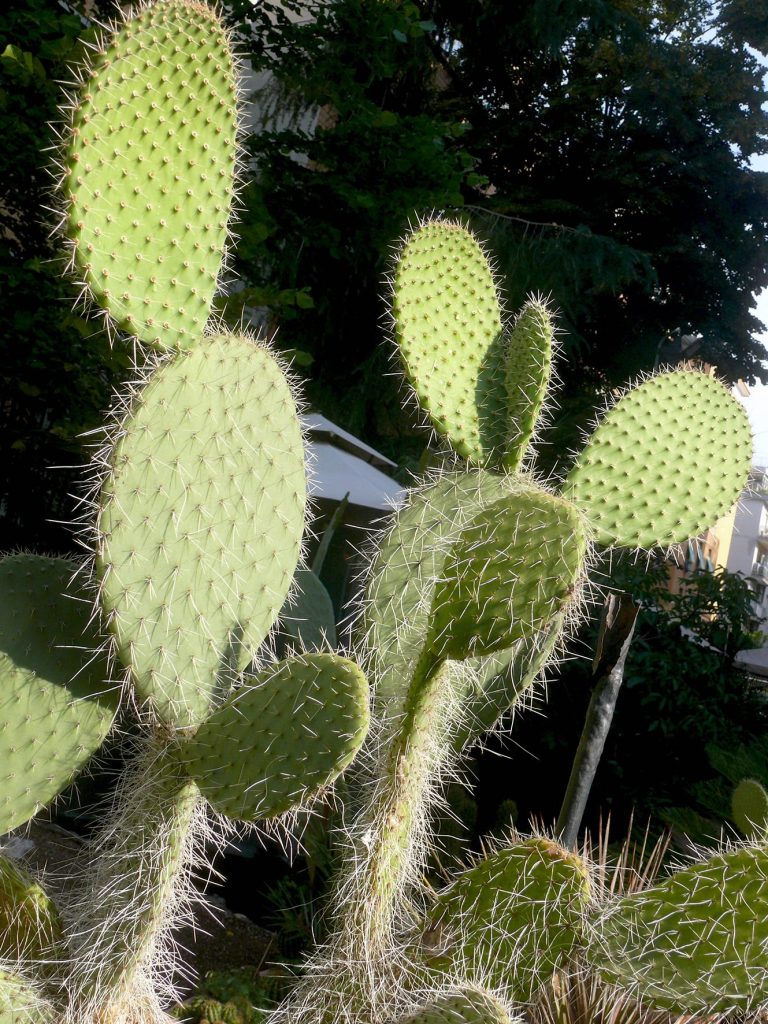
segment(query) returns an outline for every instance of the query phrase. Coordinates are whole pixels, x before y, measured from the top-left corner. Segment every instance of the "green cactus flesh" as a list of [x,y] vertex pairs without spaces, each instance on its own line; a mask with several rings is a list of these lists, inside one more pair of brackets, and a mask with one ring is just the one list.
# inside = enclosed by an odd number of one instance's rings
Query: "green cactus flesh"
[[188,907],[190,883],[188,876],[194,848],[194,823],[201,806],[200,792],[178,763],[173,746],[169,747],[164,737],[142,738],[139,748],[121,776],[113,803],[114,815],[105,818],[85,851],[81,884],[68,898],[68,939],[72,955],[68,986],[73,1020],[152,1020],[151,1014],[144,1016],[141,1003],[152,990],[146,982],[157,963],[170,960],[168,936],[171,928],[178,925]]
[[33,962],[41,965],[51,959],[56,945],[62,938],[61,922],[56,906],[44,890],[34,878],[8,858],[0,856],[0,960]]
[[507,420],[502,315],[497,291],[489,263],[477,241],[462,225],[436,220],[417,229],[405,241],[394,273],[392,307],[396,339],[408,378],[423,409],[429,414],[435,427],[465,459],[480,465],[498,461],[506,443]]
[[395,514],[392,528],[383,539],[371,568],[361,626],[366,647],[370,650],[377,680],[377,697],[398,713],[406,700],[410,679],[425,642],[433,591],[452,542],[476,513],[505,495],[520,490],[519,478],[478,471],[449,473],[410,495],[407,504]]
[[302,437],[293,398],[281,368],[268,351],[244,337],[220,335],[206,339],[161,364],[137,396],[120,428],[103,489],[97,568],[102,578],[102,600],[121,659],[129,669],[139,698],[150,702],[163,720],[180,727],[198,724],[208,712],[212,696],[233,670],[244,668],[276,619],[292,581],[300,550],[306,491]]
[[299,805],[330,784],[353,759],[367,733],[369,721],[367,681],[355,663],[333,654],[321,653],[292,658],[266,669],[248,680],[250,685],[236,693],[201,726],[194,738],[182,746],[179,756],[204,795],[217,810],[231,818],[250,821],[274,817]]
[[505,370],[509,435],[504,463],[510,469],[517,468],[525,454],[534,431],[546,396],[550,379],[554,330],[552,317],[545,303],[532,299],[524,305],[510,333]]
[[211,9],[195,0],[162,0],[141,8],[106,40],[85,71],[65,155],[68,208],[66,231],[74,246],[75,265],[95,299],[123,330],[162,350],[186,346],[201,336],[211,308],[224,251],[235,177],[237,108],[234,62],[222,23]]
[[732,795],[731,810],[731,817],[738,828],[746,837],[762,833],[768,828],[768,793],[759,781],[752,779],[742,779],[735,788]]
[[458,659],[497,652],[549,626],[570,600],[583,571],[588,544],[579,511],[568,502],[530,485],[518,494],[509,495],[480,511],[460,534],[442,567],[442,576],[435,589],[427,646],[441,656]]
[[619,899],[596,920],[586,953],[590,962],[607,982],[628,989],[646,1004],[679,1013],[711,1015],[733,1011],[746,1011],[768,1000],[768,966],[765,959],[768,946],[768,922],[764,911],[768,898],[768,850],[755,846],[723,853],[679,871],[655,887]]
[[111,726],[117,708],[118,693],[105,682],[108,676],[106,658],[95,653],[101,644],[90,623],[92,602],[79,586],[69,583],[76,566],[66,559],[19,554],[0,559],[0,771],[0,835],[28,820],[68,785],[102,743]]
[[34,985],[22,977],[12,972],[0,968],[0,1024],[46,1024],[54,1019],[51,1009]]
[[470,987],[463,987],[447,991],[423,1007],[399,1021],[398,1024],[511,1024],[513,1019],[502,1002],[490,992]]
[[436,900],[425,937],[436,952],[427,958],[432,969],[458,970],[503,991],[515,1001],[529,1002],[537,989],[568,958],[582,937],[584,915],[590,892],[588,870],[581,858],[548,839],[533,837],[491,855],[460,875]]
[[493,728],[503,714],[513,707],[530,688],[551,659],[563,632],[565,613],[553,617],[547,626],[519,640],[513,647],[494,654],[451,663],[450,668],[454,676],[453,691],[460,695],[464,708],[463,719],[456,729],[453,739],[454,749],[461,751],[472,740]]
[[751,430],[745,410],[717,379],[693,370],[678,370],[654,376],[624,395],[605,416],[567,477],[563,493],[585,511],[601,544],[647,547],[678,543],[701,533],[729,511],[746,482],[752,455]]
[[317,651],[333,649],[337,646],[337,637],[333,604],[326,588],[316,574],[312,570],[300,568],[295,574],[293,591],[280,616],[281,630],[289,640],[294,641],[300,651]]

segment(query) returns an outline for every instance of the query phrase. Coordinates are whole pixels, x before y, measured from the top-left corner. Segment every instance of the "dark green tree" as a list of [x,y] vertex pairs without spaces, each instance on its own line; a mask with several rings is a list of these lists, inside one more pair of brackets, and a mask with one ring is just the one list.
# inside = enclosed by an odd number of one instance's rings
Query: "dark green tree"
[[79,434],[101,423],[112,387],[127,362],[124,351],[111,350],[104,334],[72,310],[73,286],[64,277],[59,241],[50,237],[58,216],[51,209],[53,123],[61,118],[58,108],[64,97],[59,80],[68,78],[68,63],[77,59],[87,21],[46,0],[26,0],[6,6],[0,22],[0,231],[0,289],[4,303],[4,328],[0,345],[2,396],[0,415],[0,550],[18,545],[65,549],[71,542],[68,532],[50,520],[71,520],[76,507],[69,493],[76,489],[87,453]]

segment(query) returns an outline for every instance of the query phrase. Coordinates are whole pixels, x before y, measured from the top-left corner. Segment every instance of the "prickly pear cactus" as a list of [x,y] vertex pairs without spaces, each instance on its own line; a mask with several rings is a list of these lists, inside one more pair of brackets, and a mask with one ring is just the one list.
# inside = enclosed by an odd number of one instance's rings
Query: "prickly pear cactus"
[[[243,333],[230,334],[207,323],[224,254],[238,162],[236,61],[220,15],[197,0],[159,0],[139,8],[103,36],[79,78],[61,148],[63,228],[82,286],[116,329],[137,341],[133,382],[119,397],[95,468],[100,480],[89,530],[94,553],[73,584],[74,564],[36,555],[13,555],[0,561],[0,754],[7,777],[0,791],[0,833],[26,821],[70,782],[100,745],[113,723],[122,686],[125,717],[133,712],[132,745],[106,821],[90,842],[81,875],[62,885],[57,911],[38,883],[0,861],[0,922],[5,921],[0,967],[0,1018],[5,1021],[149,1024],[167,1021],[179,967],[171,935],[196,899],[191,865],[206,860],[206,845],[226,831],[225,817],[251,821],[284,818],[323,794],[359,751],[369,725],[367,681],[355,663],[328,651],[278,662],[263,648],[299,568],[305,519],[306,481],[303,438],[291,381],[269,345]],[[148,358],[144,345],[162,351]]]
[[762,846],[751,846],[722,853],[678,871],[655,887],[609,903],[594,923],[586,955],[608,982],[627,989],[648,1004],[682,1014],[749,1012],[768,1001],[768,972],[765,960],[768,932],[765,909],[768,904],[768,851]]
[[428,942],[425,958],[433,971],[461,971],[470,976],[484,977],[486,983],[518,1002],[529,1002],[540,985],[568,960],[575,948],[583,942],[586,910],[591,893],[588,867],[582,859],[547,838],[532,838],[503,848],[479,861],[477,865],[459,874],[447,889],[439,895],[430,912],[425,938]]
[[732,792],[731,809],[731,817],[742,834],[748,837],[752,837],[762,835],[768,827],[768,793],[759,781],[752,779],[742,779]]
[[513,1024],[518,1018],[512,1016],[507,1007],[491,993],[478,988],[472,988],[467,986],[439,994],[433,1001],[400,1020],[397,1024]]

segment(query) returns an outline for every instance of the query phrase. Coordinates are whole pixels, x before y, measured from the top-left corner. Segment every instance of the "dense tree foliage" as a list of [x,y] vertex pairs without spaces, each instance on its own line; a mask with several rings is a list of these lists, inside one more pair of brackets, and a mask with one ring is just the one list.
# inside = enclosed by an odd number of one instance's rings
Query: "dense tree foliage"
[[3,548],[19,544],[59,548],[69,545],[69,535],[49,519],[72,519],[75,503],[69,496],[81,472],[53,468],[81,465],[86,455],[79,434],[100,424],[111,390],[126,364],[125,352],[112,350],[97,324],[72,311],[72,287],[63,280],[59,243],[50,237],[57,218],[51,207],[53,123],[60,119],[59,106],[68,63],[78,59],[86,21],[47,0],[25,0],[5,8],[0,25],[0,212],[0,289],[4,303],[4,327],[0,351],[2,391],[0,430],[0,464],[3,468],[0,489],[0,526]]
[[699,354],[731,379],[764,377],[752,295],[767,283],[768,189],[765,175],[749,169],[750,157],[768,147],[762,70],[751,46],[765,46],[765,4],[715,4],[701,0],[532,0],[514,5],[502,0],[350,0],[266,3],[254,10],[244,3],[231,11],[255,67],[272,71],[281,85],[283,110],[313,107],[327,115],[320,130],[285,116],[279,130],[260,133],[250,143],[261,174],[247,195],[239,268],[252,285],[269,287],[248,296],[269,306],[282,322],[282,344],[310,351],[326,405],[345,394],[339,414],[381,434],[393,427],[393,404],[382,401],[379,313],[388,245],[414,215],[435,208],[461,211],[492,245],[513,310],[529,290],[548,292],[561,312],[570,381],[591,397],[654,365],[662,340],[677,331],[704,335]]

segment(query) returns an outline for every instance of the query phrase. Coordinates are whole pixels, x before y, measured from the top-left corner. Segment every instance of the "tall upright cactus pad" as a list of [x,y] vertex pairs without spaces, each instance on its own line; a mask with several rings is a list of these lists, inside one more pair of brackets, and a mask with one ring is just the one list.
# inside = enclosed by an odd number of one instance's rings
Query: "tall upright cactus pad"
[[433,592],[452,541],[476,513],[505,495],[520,490],[520,481],[479,470],[474,472],[449,473],[410,494],[406,504],[393,517],[392,527],[382,540],[371,566],[360,630],[366,647],[370,652],[377,679],[377,696],[397,714],[405,702],[412,673],[425,644]]
[[533,837],[490,855],[460,875],[439,897],[429,916],[429,935],[437,935],[439,953],[428,958],[433,969],[459,970],[469,977],[476,977],[519,1002],[529,1002],[539,986],[561,966],[583,938],[585,911],[590,895],[589,872],[581,858],[548,839]]
[[679,871],[652,888],[622,898],[607,907],[594,924],[587,951],[588,960],[607,982],[628,989],[647,1004],[676,1012],[709,1015],[736,1011],[747,1012],[768,1000],[768,922],[765,911],[768,901],[768,850],[755,845],[723,853]]
[[497,461],[506,441],[505,347],[502,312],[490,264],[476,240],[461,224],[435,220],[421,226],[405,239],[394,273],[392,311],[396,339],[408,378],[423,409],[430,415],[435,427],[461,456],[478,465]]
[[100,641],[91,620],[91,601],[80,588],[69,586],[76,565],[66,559],[19,554],[0,559],[0,835],[27,821],[73,780],[108,734],[117,708],[118,692],[107,683],[108,669],[106,656],[97,653]]
[[208,713],[214,692],[227,687],[232,671],[244,668],[276,619],[292,581],[300,552],[306,491],[302,435],[293,398],[283,371],[269,352],[243,336],[217,335],[173,356],[154,371],[121,423],[102,493],[97,564],[102,600],[121,660],[129,668],[137,693],[168,723],[182,728],[199,724]]
[[576,507],[532,485],[481,510],[463,530],[445,560],[441,579],[436,587],[428,638],[433,650],[454,659],[495,653],[547,627],[568,603],[583,572],[587,548],[586,530]]
[[732,792],[731,807],[731,817],[743,835],[748,836],[760,835],[768,829],[768,793],[761,783],[754,779],[742,779]]
[[597,540],[602,544],[641,547],[675,544],[698,535],[728,512],[746,484],[752,453],[751,429],[745,410],[717,379],[694,370],[677,370],[652,377],[625,394],[605,416],[578,458],[566,481],[562,492],[584,510],[595,530]]
[[510,333],[505,363],[505,380],[507,399],[508,436],[504,464],[510,469],[518,468],[525,454],[536,427],[546,397],[550,382],[554,334],[554,322],[545,302],[531,298],[522,308]]
[[23,962],[27,960],[42,966],[53,958],[55,946],[62,940],[62,925],[57,908],[40,884],[28,873],[8,858],[0,856],[0,960]]
[[398,1024],[512,1024],[519,1019],[512,1016],[507,1007],[493,994],[478,988],[465,986],[443,992],[435,997],[433,1001],[398,1021]]
[[160,349],[182,348],[200,339],[211,309],[226,242],[236,171],[237,96],[234,63],[225,28],[213,10],[196,0],[161,0],[140,9],[104,41],[83,76],[63,157],[68,201],[65,230],[72,244],[75,267],[96,302],[107,311],[119,328]]
[[179,756],[204,795],[216,809],[233,819],[254,820],[272,818],[305,802],[331,783],[352,760],[366,736],[369,721],[367,680],[358,667],[346,658],[321,653],[287,659],[249,679],[250,686],[240,690],[202,725],[192,740],[182,746]]

